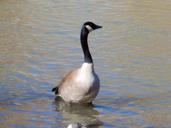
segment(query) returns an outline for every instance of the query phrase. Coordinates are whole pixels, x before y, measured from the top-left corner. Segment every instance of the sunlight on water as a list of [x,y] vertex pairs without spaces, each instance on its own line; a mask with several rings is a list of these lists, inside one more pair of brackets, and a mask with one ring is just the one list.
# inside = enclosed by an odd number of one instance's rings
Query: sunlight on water
[[[71,123],[78,122],[92,127],[131,128],[171,128],[171,84],[170,80],[171,76],[171,42],[171,2],[168,0],[161,1],[157,0],[143,0],[139,1],[133,0],[126,0],[104,1],[100,0],[88,1],[74,1],[40,0],[19,1],[17,0],[1,0],[0,3],[0,123],[2,128],[10,127],[11,128],[31,128],[53,127],[62,128]],[[72,69],[80,66],[82,62],[82,53],[79,40],[80,30],[81,25],[87,20],[91,20],[98,24],[103,26],[103,29],[90,33],[89,40],[90,50],[94,60],[96,72],[100,75],[101,87],[99,94],[95,100],[93,106],[69,105],[59,101],[54,101],[55,97],[51,91],[52,87],[57,85],[65,73]]]

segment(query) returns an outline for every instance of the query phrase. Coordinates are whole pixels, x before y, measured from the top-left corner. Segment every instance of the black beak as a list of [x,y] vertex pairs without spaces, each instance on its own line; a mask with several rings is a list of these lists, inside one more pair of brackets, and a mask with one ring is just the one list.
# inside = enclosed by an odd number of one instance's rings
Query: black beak
[[96,29],[102,28],[102,26],[96,25]]

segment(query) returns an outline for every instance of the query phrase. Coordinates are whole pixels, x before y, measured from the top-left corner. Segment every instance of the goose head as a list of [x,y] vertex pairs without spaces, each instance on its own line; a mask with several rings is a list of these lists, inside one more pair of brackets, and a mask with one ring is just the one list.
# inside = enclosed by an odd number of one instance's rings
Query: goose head
[[103,27],[92,22],[88,21],[89,22],[85,22],[83,25],[84,28],[89,32],[90,32],[97,29],[101,28]]

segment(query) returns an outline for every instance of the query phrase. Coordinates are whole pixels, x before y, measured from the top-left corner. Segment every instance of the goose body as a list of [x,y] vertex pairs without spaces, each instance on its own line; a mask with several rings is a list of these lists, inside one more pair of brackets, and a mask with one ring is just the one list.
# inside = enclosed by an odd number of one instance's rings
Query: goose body
[[81,66],[81,67],[71,71],[65,76],[58,86],[52,89],[52,91],[54,91],[56,95],[61,97],[64,101],[68,102],[81,103],[91,103],[97,95],[99,90],[100,85],[100,81],[97,74],[95,73],[93,61],[90,53],[87,40],[89,32],[90,32],[96,29],[101,28],[101,26],[99,26],[91,22],[87,22],[83,24],[81,31],[80,39],[81,41],[81,45],[83,50],[84,56],[84,62]]

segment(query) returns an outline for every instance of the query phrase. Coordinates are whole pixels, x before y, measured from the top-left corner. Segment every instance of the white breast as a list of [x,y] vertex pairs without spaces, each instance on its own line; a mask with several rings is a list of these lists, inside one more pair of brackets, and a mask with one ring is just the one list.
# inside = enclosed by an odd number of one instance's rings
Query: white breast
[[85,63],[84,62],[80,69],[79,76],[78,74],[77,81],[81,82],[80,83],[80,86],[91,87],[92,86],[95,79],[94,73],[93,64]]

